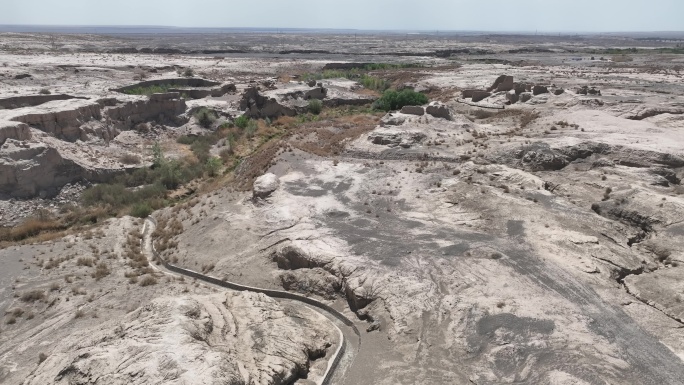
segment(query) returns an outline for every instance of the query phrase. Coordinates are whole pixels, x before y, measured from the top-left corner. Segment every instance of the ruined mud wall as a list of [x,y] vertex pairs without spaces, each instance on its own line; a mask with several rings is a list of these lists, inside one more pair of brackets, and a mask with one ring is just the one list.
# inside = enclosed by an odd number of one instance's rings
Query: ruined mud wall
[[40,95],[20,96],[0,99],[0,108],[8,109],[12,109],[24,107],[29,106],[36,106],[50,101],[59,100],[67,100],[77,98],[71,95],[59,94],[56,95]]

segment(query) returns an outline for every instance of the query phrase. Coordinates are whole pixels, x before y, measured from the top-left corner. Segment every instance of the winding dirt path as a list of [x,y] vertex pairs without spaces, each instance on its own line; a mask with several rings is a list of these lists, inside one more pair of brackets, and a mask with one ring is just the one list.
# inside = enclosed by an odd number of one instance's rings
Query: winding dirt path
[[[255,292],[264,294],[283,302],[296,302],[303,306],[307,306],[323,315],[331,322],[338,332],[340,344],[329,361],[327,369],[318,384],[322,385],[343,384],[347,372],[354,362],[361,345],[361,336],[354,322],[338,311],[329,306],[315,299],[289,292],[253,287],[222,280],[170,264],[160,257],[153,245],[152,234],[156,227],[156,220],[149,216],[145,221],[143,228],[142,250],[148,259],[151,267],[165,274],[174,276],[181,275],[200,280],[208,284],[230,290]],[[161,265],[156,265],[151,262],[155,257],[161,261]]]

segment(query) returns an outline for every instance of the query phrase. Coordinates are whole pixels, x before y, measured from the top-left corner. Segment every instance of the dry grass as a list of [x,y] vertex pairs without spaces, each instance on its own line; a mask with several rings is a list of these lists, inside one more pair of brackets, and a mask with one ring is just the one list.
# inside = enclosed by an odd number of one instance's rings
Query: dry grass
[[292,146],[301,150],[307,152],[320,156],[332,156],[339,155],[344,149],[347,141],[370,131],[376,127],[380,120],[379,114],[374,114],[364,113],[360,114],[336,116],[320,121],[306,123],[299,126],[293,133],[294,139],[290,140]]
[[140,279],[140,286],[144,287],[154,285],[156,285],[158,282],[156,278],[150,275],[146,275],[141,281]]
[[100,262],[97,266],[95,271],[91,276],[97,280],[99,281],[101,279],[109,275],[111,272],[109,268],[106,263],[102,262]]
[[[274,160],[281,151],[290,151],[294,148],[320,156],[333,156],[338,155],[343,151],[348,140],[355,138],[373,129],[379,123],[382,113],[371,112],[367,107],[353,107],[349,108],[326,108],[319,116],[281,117],[273,122],[270,127],[261,127],[261,121],[255,137],[268,137],[258,148],[254,148],[249,156],[245,157],[235,172],[233,183],[236,189],[245,191],[251,189],[254,180],[275,164]],[[240,148],[238,154],[246,153],[245,148]]]
[[534,121],[540,117],[539,113],[535,111],[524,111],[520,116],[520,129],[525,128]]
[[77,266],[81,266],[92,267],[94,263],[94,260],[91,258],[83,257],[79,257],[76,264]]
[[39,212],[37,216],[28,218],[20,224],[14,227],[10,227],[0,228],[0,249],[11,246],[46,242],[61,238],[72,233],[77,233],[86,228],[98,223],[101,218],[109,217],[113,214],[108,207],[90,207],[86,208],[72,205],[61,208],[58,218],[54,218],[50,215],[41,215]]
[[141,158],[139,156],[131,154],[124,154],[119,158],[119,162],[123,164],[130,165],[138,164],[141,162]]
[[10,228],[4,228],[0,229],[0,241],[9,242],[15,242],[24,240],[28,238],[34,237],[42,233],[42,232],[62,230],[65,228],[59,221],[52,219],[28,218],[18,226]]
[[21,295],[20,298],[23,302],[35,302],[40,300],[44,300],[46,297],[45,292],[41,290],[34,290],[32,291],[26,292]]

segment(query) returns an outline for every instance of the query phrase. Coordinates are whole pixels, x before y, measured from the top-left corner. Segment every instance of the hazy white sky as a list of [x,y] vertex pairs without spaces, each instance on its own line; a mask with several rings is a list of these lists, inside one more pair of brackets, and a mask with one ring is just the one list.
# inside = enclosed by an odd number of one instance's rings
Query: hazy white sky
[[684,31],[684,0],[371,0],[129,0],[0,0],[0,24],[87,25],[151,25],[193,27],[262,27],[285,28],[332,28],[434,30],[538,31]]

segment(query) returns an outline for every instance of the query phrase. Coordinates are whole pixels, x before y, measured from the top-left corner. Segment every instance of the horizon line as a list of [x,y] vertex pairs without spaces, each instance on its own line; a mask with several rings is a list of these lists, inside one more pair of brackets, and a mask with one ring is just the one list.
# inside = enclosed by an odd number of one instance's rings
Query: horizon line
[[138,28],[166,30],[195,30],[199,31],[208,30],[257,30],[280,31],[345,31],[368,32],[391,32],[414,33],[491,33],[514,34],[518,33],[529,34],[608,34],[631,33],[684,33],[684,30],[608,30],[604,31],[574,30],[490,30],[484,29],[480,30],[476,29],[463,30],[453,29],[383,29],[339,28],[295,27],[224,27],[226,26],[199,27],[164,25],[125,25],[109,24],[105,25],[69,24],[0,24],[0,32],[6,32],[3,27],[16,28],[39,28],[46,29],[53,28],[57,29],[72,28],[94,29],[101,28],[124,29],[134,29]]

